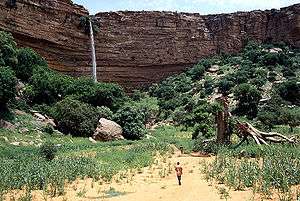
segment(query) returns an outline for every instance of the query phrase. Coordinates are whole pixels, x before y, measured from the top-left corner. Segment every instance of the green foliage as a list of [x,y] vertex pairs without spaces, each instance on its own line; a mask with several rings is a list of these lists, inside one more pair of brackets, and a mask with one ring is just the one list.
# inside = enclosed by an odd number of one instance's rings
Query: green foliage
[[235,86],[235,83],[227,78],[222,79],[218,84],[218,86],[219,92],[220,92],[225,95],[228,95],[229,94],[231,89]]
[[31,49],[29,48],[22,48],[18,50],[17,53],[18,64],[14,66],[14,71],[16,72],[16,76],[23,81],[27,81],[32,77],[34,68],[38,67],[39,66],[45,66],[46,68],[47,64],[46,61],[39,55]]
[[300,106],[300,86],[299,79],[292,79],[280,84],[277,89],[279,94],[283,99],[292,103],[293,104]]
[[210,77],[206,77],[204,83],[205,93],[208,95],[212,94],[214,90],[214,80]]
[[12,70],[6,67],[1,67],[0,65],[0,106],[4,107],[8,101],[14,98],[16,94],[16,88],[17,80]]
[[97,113],[99,117],[99,118],[103,118],[111,120],[112,118],[113,120],[113,113],[109,108],[105,106],[100,106],[102,107],[97,107]]
[[278,121],[277,120],[278,118],[275,112],[263,111],[262,111],[258,113],[258,120],[262,122],[268,129],[270,131]]
[[30,80],[29,85],[27,85],[24,91],[24,95],[28,101],[32,104],[43,104],[41,103],[51,104],[56,102],[62,99],[63,96],[66,92],[67,86],[71,83],[71,79],[70,77],[59,74],[51,70],[49,70],[44,67],[38,67],[33,70],[33,75]]
[[52,143],[51,142],[47,142],[40,147],[40,152],[41,156],[48,160],[49,161],[53,160],[55,157],[57,151],[57,147]]
[[15,43],[13,38],[12,35],[2,31],[0,31],[0,66],[5,66],[14,67],[17,63],[17,52],[16,43]]
[[241,84],[235,88],[234,93],[235,99],[239,101],[236,110],[236,112],[239,114],[249,116],[247,117],[252,118],[256,117],[258,110],[258,104],[261,98],[260,92],[253,86],[249,84]]
[[282,123],[290,126],[291,132],[293,132],[293,128],[299,126],[300,126],[300,107],[288,108],[286,107],[281,110],[281,112],[280,119]]
[[91,136],[97,125],[98,119],[98,115],[96,109],[89,105],[76,100],[69,98],[67,98],[55,104],[52,110],[52,116],[58,123],[58,129],[62,132],[66,134],[70,134],[74,136],[88,137]]
[[115,110],[116,109],[117,109],[125,97],[125,93],[121,87],[115,84],[105,83],[94,83],[92,79],[86,78],[82,77],[84,78],[80,78],[76,79],[67,86],[66,94],[71,95],[75,98],[83,102],[88,103],[94,106],[105,106]]
[[[234,150],[226,149],[220,150],[214,162],[209,164],[204,164],[203,172],[208,181],[215,180],[237,190],[241,190],[245,188],[257,188],[264,195],[269,196],[273,188],[277,189],[282,193],[288,192],[291,187],[300,183],[299,171],[294,171],[299,168],[300,161],[299,148],[297,147],[279,146],[273,147],[271,146],[263,151],[260,149],[262,160],[258,157],[255,159],[240,159],[233,157]],[[257,151],[259,147],[256,144]]]
[[142,138],[146,133],[144,122],[145,117],[144,116],[139,110],[139,109],[133,106],[125,106],[121,108],[116,112],[114,119],[118,124],[122,126],[123,130],[123,135],[126,139],[133,140],[137,140]]
[[206,70],[206,67],[203,65],[199,63],[199,64],[196,65],[189,70],[187,71],[187,75],[191,77],[194,80],[198,80],[202,78]]

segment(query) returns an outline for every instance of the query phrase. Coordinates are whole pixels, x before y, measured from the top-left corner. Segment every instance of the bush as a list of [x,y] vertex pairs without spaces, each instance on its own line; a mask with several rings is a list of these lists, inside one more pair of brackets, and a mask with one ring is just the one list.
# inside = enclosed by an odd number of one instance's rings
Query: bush
[[16,75],[18,78],[24,81],[27,81],[32,77],[33,73],[33,69],[38,66],[47,66],[47,64],[45,60],[39,55],[31,49],[29,48],[23,48],[18,50],[17,55],[18,63],[14,68]]
[[98,115],[96,109],[89,105],[81,102],[77,100],[74,100],[70,98],[67,98],[57,103],[56,103],[52,109],[52,113],[51,115],[58,123],[58,129],[62,132],[66,134],[70,134],[77,137],[90,137],[93,133],[97,125],[98,119]]
[[72,82],[72,78],[55,72],[44,67],[38,67],[33,70],[33,75],[30,80],[29,85],[26,86],[24,91],[23,93],[27,100],[33,104],[44,104],[42,103],[50,104],[54,103],[62,99],[62,98],[66,93],[67,86]]
[[114,119],[118,124],[122,126],[123,130],[123,136],[127,139],[132,140],[136,140],[140,139],[144,136],[146,132],[144,124],[143,125],[144,119],[144,114],[143,114],[135,107],[129,106],[125,106],[120,109],[119,109],[115,115]]
[[225,95],[228,95],[229,94],[231,89],[235,86],[235,83],[233,81],[229,80],[226,78],[222,79],[218,84],[218,88],[219,92]]
[[57,148],[56,147],[53,143],[47,142],[40,147],[40,152],[41,156],[45,158],[50,161],[54,159],[57,152]]
[[17,92],[16,93],[16,88],[17,80],[12,70],[6,67],[0,67],[0,106],[5,106],[8,101],[14,98]]
[[261,95],[258,89],[252,85],[244,83],[236,87],[234,91],[234,95],[235,99],[239,101],[236,110],[236,112],[241,115],[245,115],[250,118],[252,118],[256,117],[258,110],[258,105],[261,98]]
[[69,95],[72,95],[77,99],[83,102],[88,103],[94,106],[105,106],[110,108],[114,110],[118,109],[120,105],[125,97],[125,94],[123,90],[119,85],[107,83],[94,83],[92,79],[86,78],[82,77],[84,78],[79,78],[74,80],[67,88],[67,92],[65,92]]
[[111,120],[112,118],[113,120],[113,113],[109,108],[105,106],[100,106],[102,107],[97,107],[97,113],[99,117],[99,118],[103,118]]
[[187,75],[191,77],[194,80],[198,80],[202,78],[206,70],[204,66],[200,64],[197,64],[197,65],[193,67],[189,70],[187,71]]
[[291,103],[299,106],[300,104],[300,85],[298,81],[298,79],[292,79],[279,85],[277,89],[280,96],[285,100],[291,102]]
[[5,66],[14,67],[17,63],[17,52],[16,43],[15,43],[13,38],[12,35],[2,31],[0,31],[0,66]]

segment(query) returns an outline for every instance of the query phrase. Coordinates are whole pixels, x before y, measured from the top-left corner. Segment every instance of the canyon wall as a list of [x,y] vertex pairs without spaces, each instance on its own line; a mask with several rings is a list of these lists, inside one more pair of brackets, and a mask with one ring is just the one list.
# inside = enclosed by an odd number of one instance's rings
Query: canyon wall
[[[230,14],[208,15],[168,12],[111,12],[99,13],[95,16],[101,30],[95,36],[97,63],[97,74],[98,80],[110,82],[117,82],[128,89],[132,89],[145,86],[158,81],[171,74],[177,73],[194,64],[201,58],[223,52],[230,53],[239,52],[247,40],[255,40],[259,42],[278,42],[283,41],[295,47],[300,47],[300,3],[278,10],[239,12]],[[79,26],[81,16],[85,16],[89,13],[82,7],[73,4],[67,0],[17,0],[17,8],[10,9],[5,5],[5,1],[1,0],[0,9],[0,29],[12,32],[19,45],[32,47],[47,59],[50,67],[58,71],[77,76],[84,75],[91,75],[91,59],[89,38]]]

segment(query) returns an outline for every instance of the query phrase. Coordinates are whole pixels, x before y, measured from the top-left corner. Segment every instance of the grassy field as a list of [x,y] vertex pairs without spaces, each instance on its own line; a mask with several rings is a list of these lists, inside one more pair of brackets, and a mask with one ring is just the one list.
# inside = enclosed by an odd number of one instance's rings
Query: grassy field
[[[62,195],[64,192],[65,182],[71,182],[78,178],[85,178],[87,177],[106,182],[111,181],[114,175],[121,171],[132,169],[139,169],[151,165],[154,161],[155,156],[158,154],[162,155],[172,151],[170,144],[175,144],[179,146],[184,146],[186,150],[191,150],[190,140],[192,134],[188,132],[182,132],[173,127],[166,127],[158,128],[153,134],[154,138],[137,141],[131,141],[99,142],[94,144],[85,138],[75,138],[55,132],[51,135],[43,131],[45,126],[39,122],[35,121],[31,115],[25,114],[23,115],[18,115],[14,121],[19,122],[13,130],[0,128],[0,157],[1,161],[0,166],[0,198],[6,193],[15,189],[23,189],[27,191],[29,197],[32,190],[43,190],[53,196]],[[54,160],[49,161],[43,157],[40,146],[45,143],[55,145],[57,151]],[[17,146],[11,144],[17,142]]]

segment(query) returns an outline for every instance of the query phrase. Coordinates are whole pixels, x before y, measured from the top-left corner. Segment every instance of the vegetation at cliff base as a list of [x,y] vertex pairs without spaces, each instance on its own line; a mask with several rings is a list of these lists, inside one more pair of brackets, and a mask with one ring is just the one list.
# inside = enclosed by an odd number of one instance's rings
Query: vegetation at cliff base
[[[209,58],[202,59],[194,66],[179,74],[171,76],[143,90],[136,90],[128,95],[120,85],[112,83],[95,83],[88,77],[76,78],[59,73],[48,68],[47,63],[38,53],[28,48],[18,48],[11,34],[0,31],[0,159],[0,200],[9,192],[22,189],[30,201],[31,191],[40,190],[48,195],[55,196],[63,195],[67,184],[79,178],[91,178],[96,181],[111,182],[120,172],[130,170],[141,172],[141,168],[154,164],[156,156],[169,157],[175,149],[183,148],[185,155],[195,152],[205,155],[216,155],[211,163],[202,164],[203,174],[207,182],[217,182],[235,190],[250,188],[268,198],[275,191],[282,195],[288,196],[294,186],[300,184],[299,170],[300,96],[300,50],[281,44],[258,44],[250,41],[240,53],[230,55],[222,53]],[[249,122],[261,131],[284,134],[288,143],[262,145],[258,140],[244,139],[237,125],[241,122]],[[108,142],[94,142],[91,138],[101,117],[117,122],[122,127],[125,140]],[[224,110],[229,110],[226,131],[231,134],[227,143],[216,143],[217,119]],[[88,19],[82,19],[82,24],[86,29]],[[228,105],[219,100],[225,97]]]

